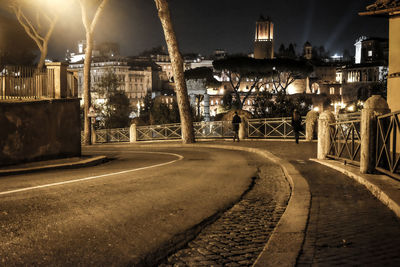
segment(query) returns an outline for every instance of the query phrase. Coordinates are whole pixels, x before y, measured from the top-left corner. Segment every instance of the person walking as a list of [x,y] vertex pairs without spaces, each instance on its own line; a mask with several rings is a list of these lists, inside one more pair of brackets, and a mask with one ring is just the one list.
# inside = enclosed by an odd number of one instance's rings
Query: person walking
[[295,140],[297,145],[299,142],[299,132],[303,130],[302,121],[301,116],[298,110],[296,109],[294,109],[292,116],[292,126],[295,136]]
[[241,122],[241,119],[237,112],[235,110],[235,115],[233,116],[232,123],[234,133],[233,142],[235,142],[236,137],[237,139],[238,143],[239,142],[239,140],[240,142],[238,133],[239,131],[239,126]]

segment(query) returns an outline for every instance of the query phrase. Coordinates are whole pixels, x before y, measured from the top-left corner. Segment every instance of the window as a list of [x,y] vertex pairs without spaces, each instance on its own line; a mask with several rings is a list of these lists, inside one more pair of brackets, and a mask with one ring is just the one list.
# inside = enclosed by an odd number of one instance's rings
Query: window
[[368,53],[368,57],[372,57],[373,54],[372,50],[369,50]]
[[335,88],[334,87],[330,87],[330,93],[331,95],[335,94]]

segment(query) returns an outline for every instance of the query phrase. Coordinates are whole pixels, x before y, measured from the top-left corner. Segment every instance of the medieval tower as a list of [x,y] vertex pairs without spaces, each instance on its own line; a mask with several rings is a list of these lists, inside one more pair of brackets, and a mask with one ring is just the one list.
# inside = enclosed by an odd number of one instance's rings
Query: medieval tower
[[261,15],[259,20],[256,23],[256,27],[254,47],[254,58],[259,59],[270,59],[274,57],[274,36],[273,38],[274,30],[274,25],[270,18],[265,18]]

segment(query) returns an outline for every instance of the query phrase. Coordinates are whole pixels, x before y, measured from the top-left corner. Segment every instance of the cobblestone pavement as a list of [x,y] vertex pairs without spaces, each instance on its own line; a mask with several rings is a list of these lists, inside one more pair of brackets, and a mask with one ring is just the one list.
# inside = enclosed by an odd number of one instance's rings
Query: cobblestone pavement
[[308,160],[310,158],[316,158],[316,143],[301,143],[297,146],[291,142],[267,142],[263,144],[248,143],[249,146],[263,147],[280,157],[284,158],[294,165],[307,180],[309,184],[312,197],[310,216],[302,252],[298,259],[297,266],[400,266],[400,222],[390,210],[378,200],[363,186],[339,172]]
[[209,226],[204,229],[200,234],[183,249],[170,256],[165,263],[159,266],[251,266],[254,262],[263,248],[285,209],[290,195],[290,188],[280,167],[273,163],[264,161],[262,166],[259,166],[259,177],[256,181],[253,189],[246,194],[243,198],[228,211],[223,214],[219,219]]

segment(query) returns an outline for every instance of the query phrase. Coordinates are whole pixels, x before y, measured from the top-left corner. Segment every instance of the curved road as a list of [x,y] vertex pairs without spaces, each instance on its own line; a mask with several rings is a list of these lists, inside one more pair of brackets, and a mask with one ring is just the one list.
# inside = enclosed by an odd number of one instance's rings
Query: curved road
[[127,146],[112,147],[104,146],[90,147],[90,154],[105,154],[113,160],[99,166],[77,169],[49,171],[45,172],[4,177],[0,177],[0,266],[27,265],[119,265],[136,264],[146,255],[156,252],[160,246],[164,246],[175,236],[192,227],[238,200],[251,183],[252,177],[257,171],[256,164],[244,153],[239,152],[198,148],[182,148],[156,149],[143,151]]

